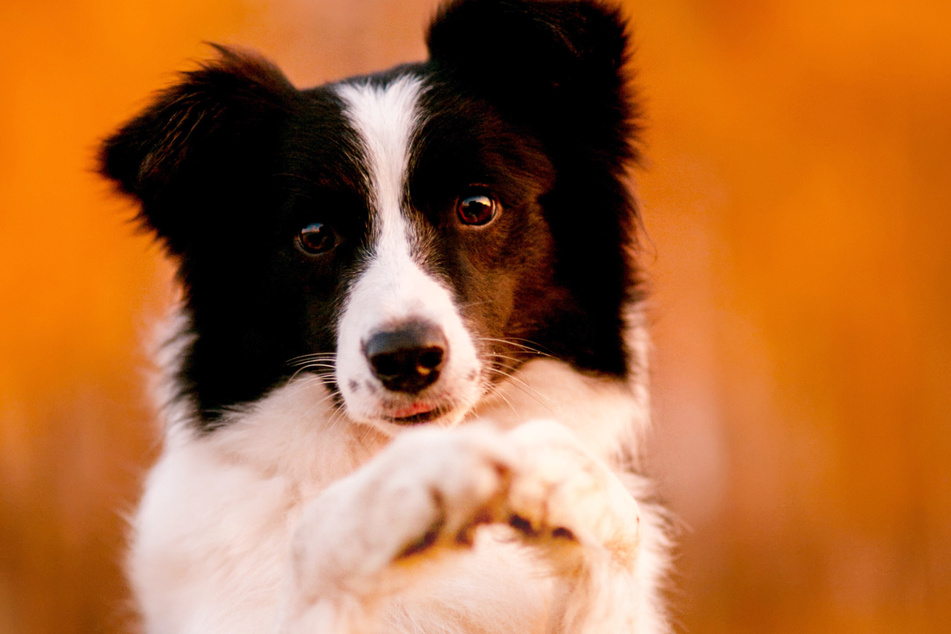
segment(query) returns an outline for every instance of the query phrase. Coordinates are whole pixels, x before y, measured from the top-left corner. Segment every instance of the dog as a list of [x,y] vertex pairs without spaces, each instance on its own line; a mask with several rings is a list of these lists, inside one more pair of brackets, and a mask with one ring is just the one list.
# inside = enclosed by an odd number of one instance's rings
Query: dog
[[216,57],[189,72],[101,145],[100,171],[139,206],[139,222],[157,237],[176,264],[182,295],[158,358],[164,443],[132,522],[127,572],[146,633],[539,633],[670,632],[663,587],[670,551],[666,516],[640,466],[649,408],[643,276],[635,258],[639,211],[628,181],[638,158],[639,109],[629,76],[627,23],[618,10],[593,0],[452,0],[438,10],[427,31],[428,60],[305,90],[295,89],[276,67],[253,53],[218,46]]

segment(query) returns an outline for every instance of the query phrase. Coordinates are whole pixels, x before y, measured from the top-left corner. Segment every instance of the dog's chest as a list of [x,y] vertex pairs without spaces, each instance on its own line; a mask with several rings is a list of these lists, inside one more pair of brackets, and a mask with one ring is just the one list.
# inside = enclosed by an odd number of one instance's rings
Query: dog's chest
[[[136,534],[130,558],[130,574],[146,616],[156,631],[186,632],[198,625],[204,631],[253,632],[273,631],[286,585],[291,539],[303,505],[312,494],[282,475],[267,476],[231,460],[208,445],[194,444],[169,449],[153,470],[134,526]],[[548,612],[552,584],[539,564],[501,528],[480,531],[473,549],[454,558],[451,565],[433,570],[424,584],[383,608],[388,632],[544,632],[547,624],[530,621]],[[321,485],[313,481],[307,488],[316,491]],[[188,623],[173,620],[188,615]]]

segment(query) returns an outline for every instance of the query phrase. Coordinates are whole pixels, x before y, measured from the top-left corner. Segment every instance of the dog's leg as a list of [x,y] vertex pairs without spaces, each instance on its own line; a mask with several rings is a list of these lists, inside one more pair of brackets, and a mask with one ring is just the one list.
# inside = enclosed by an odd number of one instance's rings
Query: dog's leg
[[[666,631],[651,606],[654,588],[644,587],[645,576],[639,569],[643,534],[639,506],[628,489],[607,465],[583,449],[577,437],[565,427],[549,421],[535,421],[520,426],[508,434],[518,454],[511,478],[507,511],[512,526],[523,533],[528,541],[536,545],[551,563],[562,582],[558,631],[580,634],[599,634],[604,632],[645,634]],[[646,532],[649,536],[656,527],[648,525]]]
[[396,439],[364,468],[330,486],[305,509],[292,544],[289,600],[284,609],[282,632],[289,634],[365,634],[376,631],[376,613],[382,601],[410,585],[413,579],[429,573],[450,553],[470,545],[477,525],[506,520],[501,515],[513,456],[506,452],[500,433],[482,425],[453,430],[431,429],[410,430]]

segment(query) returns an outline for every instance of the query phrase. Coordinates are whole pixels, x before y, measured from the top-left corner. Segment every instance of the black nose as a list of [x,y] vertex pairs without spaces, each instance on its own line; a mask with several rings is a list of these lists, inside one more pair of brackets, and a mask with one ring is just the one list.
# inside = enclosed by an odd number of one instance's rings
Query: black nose
[[393,329],[373,334],[363,345],[363,352],[374,374],[388,390],[416,394],[436,381],[448,355],[448,343],[441,328],[429,322],[421,321],[411,321],[399,325]]

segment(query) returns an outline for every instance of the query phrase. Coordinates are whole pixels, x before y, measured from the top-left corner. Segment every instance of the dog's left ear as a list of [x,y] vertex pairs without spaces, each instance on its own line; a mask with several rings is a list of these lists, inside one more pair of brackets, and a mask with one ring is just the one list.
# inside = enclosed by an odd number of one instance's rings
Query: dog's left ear
[[596,156],[622,161],[633,158],[636,153],[631,141],[637,129],[638,111],[627,76],[628,42],[626,23],[617,9],[593,0],[452,0],[442,7],[429,27],[427,42],[432,64],[460,80],[477,94],[544,137],[584,139]]

